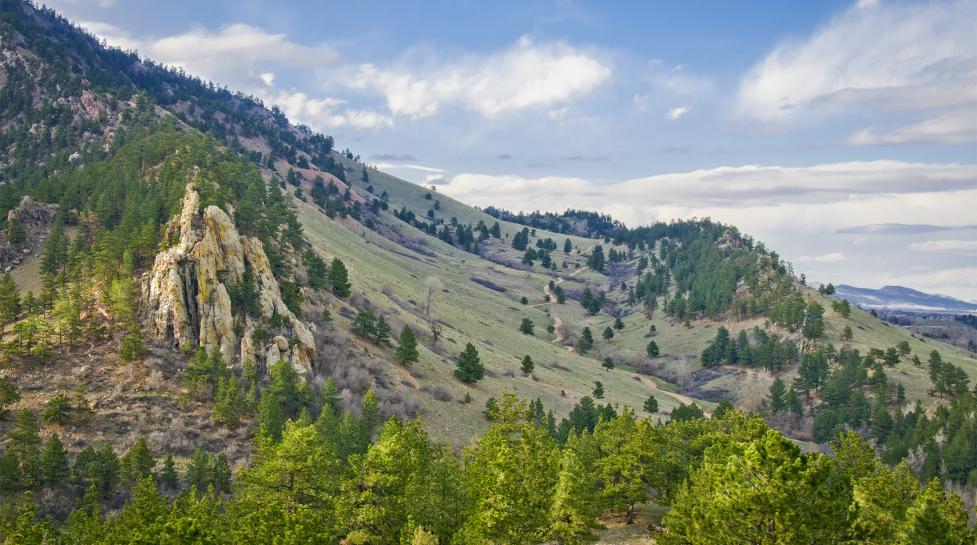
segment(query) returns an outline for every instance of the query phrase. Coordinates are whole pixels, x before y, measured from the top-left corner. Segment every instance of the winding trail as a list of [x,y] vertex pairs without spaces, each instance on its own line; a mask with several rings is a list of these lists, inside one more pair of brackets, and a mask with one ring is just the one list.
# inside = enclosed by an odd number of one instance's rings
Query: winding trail
[[[553,320],[554,330],[555,336],[552,342],[561,346],[565,338],[562,331],[563,322],[561,318],[551,311],[550,314]],[[546,306],[551,304],[555,304],[555,299],[549,285],[549,282],[545,282],[543,288],[544,294],[550,298],[550,303],[542,303],[534,306]],[[553,283],[556,285],[561,284],[565,279],[576,275],[582,272],[588,267],[581,265],[565,277],[559,277]],[[566,346],[565,349],[570,352],[574,351],[573,346]]]

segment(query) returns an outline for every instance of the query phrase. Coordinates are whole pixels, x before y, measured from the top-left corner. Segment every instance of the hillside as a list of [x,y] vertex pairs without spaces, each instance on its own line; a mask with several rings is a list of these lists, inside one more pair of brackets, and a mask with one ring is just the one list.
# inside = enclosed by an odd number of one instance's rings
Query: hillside
[[[373,541],[371,530],[416,531],[418,524],[471,543],[495,531],[478,526],[496,499],[479,491],[519,473],[518,486],[548,490],[516,512],[549,513],[551,497],[597,469],[644,468],[640,477],[607,476],[584,487],[605,499],[561,508],[582,510],[586,533],[603,513],[622,537],[638,513],[658,525],[669,504],[692,501],[683,483],[714,448],[751,464],[747,449],[766,448],[807,460],[779,430],[810,450],[822,450],[841,433],[893,464],[912,459],[911,472],[965,489],[972,505],[976,470],[971,385],[977,382],[977,358],[961,349],[916,335],[804,285],[776,252],[730,225],[696,219],[629,228],[605,215],[581,211],[523,216],[492,208],[483,211],[368,166],[349,150],[338,152],[331,137],[291,124],[277,108],[101,44],[54,13],[22,1],[0,0],[0,216],[3,221],[0,351],[0,493],[25,500],[61,522],[79,505],[113,512],[179,495],[171,514],[200,502],[229,503],[212,511],[234,540],[252,536],[225,518],[237,508],[272,539],[294,529],[296,544],[360,536],[360,543],[400,543],[394,533]],[[389,480],[416,499],[373,510],[373,490]],[[496,542],[512,542],[539,521],[515,521]],[[641,481],[626,492],[606,492],[625,477]],[[370,467],[402,460],[413,465],[372,473]]]

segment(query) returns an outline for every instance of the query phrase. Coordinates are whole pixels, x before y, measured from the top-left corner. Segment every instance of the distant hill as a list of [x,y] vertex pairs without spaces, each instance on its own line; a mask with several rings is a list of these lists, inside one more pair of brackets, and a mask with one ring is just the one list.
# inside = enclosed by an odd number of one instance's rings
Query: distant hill
[[846,299],[851,303],[866,309],[873,309],[896,310],[907,312],[929,312],[968,313],[977,311],[977,303],[972,303],[944,295],[930,294],[902,286],[885,286],[880,289],[863,288],[847,285],[838,285],[834,297],[838,299]]

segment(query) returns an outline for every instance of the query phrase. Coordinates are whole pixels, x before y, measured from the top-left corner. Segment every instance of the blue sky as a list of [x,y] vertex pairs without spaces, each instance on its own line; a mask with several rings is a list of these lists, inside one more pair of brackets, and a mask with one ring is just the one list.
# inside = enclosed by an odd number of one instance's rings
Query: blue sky
[[891,282],[977,301],[977,52],[977,2],[615,2],[334,2],[57,0],[48,4],[113,43],[280,105],[292,119],[332,135],[371,164],[471,203],[526,210],[577,207],[604,210],[632,225],[680,217],[709,216],[733,224],[767,242],[812,279],[877,287]]

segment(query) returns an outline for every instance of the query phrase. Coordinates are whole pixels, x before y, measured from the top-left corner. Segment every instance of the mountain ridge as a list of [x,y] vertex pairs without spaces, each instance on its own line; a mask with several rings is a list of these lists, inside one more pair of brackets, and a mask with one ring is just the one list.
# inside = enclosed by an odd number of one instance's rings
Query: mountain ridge
[[833,296],[837,299],[846,299],[851,303],[867,309],[927,312],[967,313],[977,311],[977,303],[966,301],[946,295],[932,294],[902,286],[888,285],[878,289],[864,288],[839,283]]

